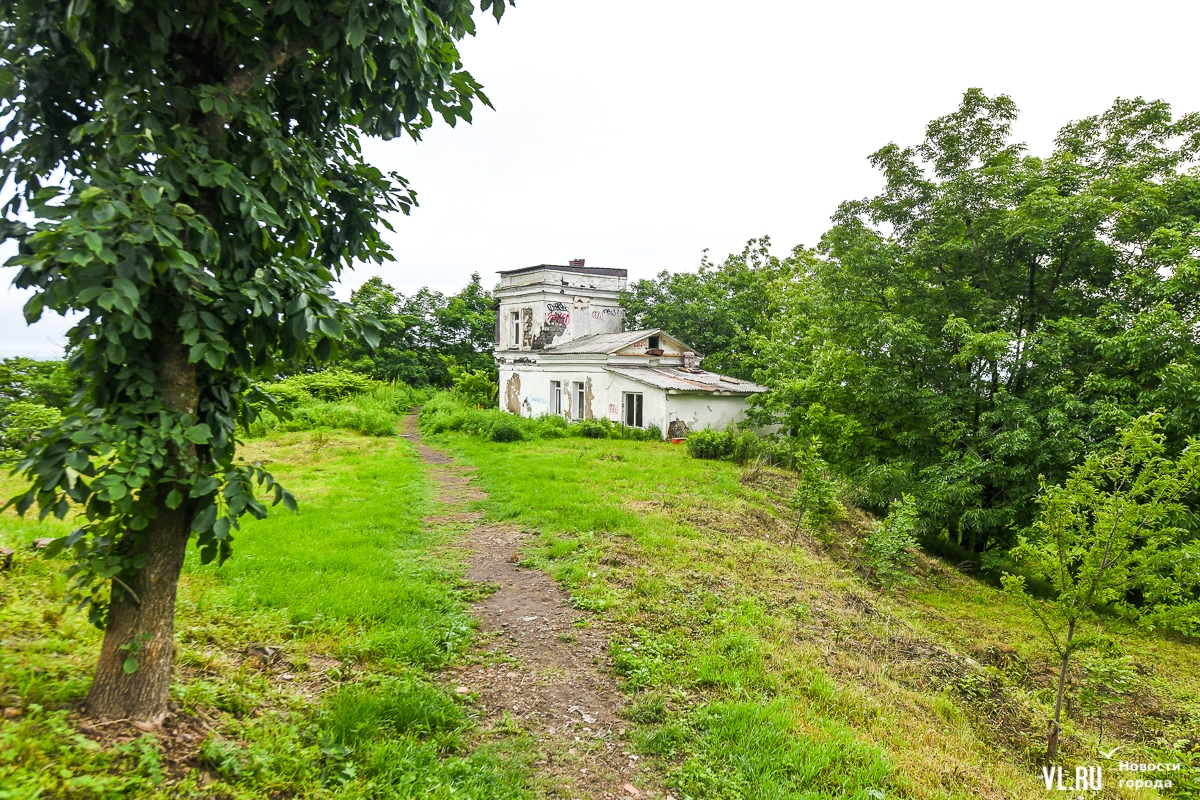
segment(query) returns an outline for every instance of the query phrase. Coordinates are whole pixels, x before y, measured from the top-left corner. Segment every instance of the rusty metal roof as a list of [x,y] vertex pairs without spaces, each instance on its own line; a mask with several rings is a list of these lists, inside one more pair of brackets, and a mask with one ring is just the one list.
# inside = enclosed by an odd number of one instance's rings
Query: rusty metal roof
[[766,392],[767,388],[749,381],[738,380],[703,370],[687,371],[677,367],[663,366],[656,367],[616,366],[608,366],[607,371],[665,390],[673,390],[683,393],[709,393],[724,392],[736,394],[754,394]]

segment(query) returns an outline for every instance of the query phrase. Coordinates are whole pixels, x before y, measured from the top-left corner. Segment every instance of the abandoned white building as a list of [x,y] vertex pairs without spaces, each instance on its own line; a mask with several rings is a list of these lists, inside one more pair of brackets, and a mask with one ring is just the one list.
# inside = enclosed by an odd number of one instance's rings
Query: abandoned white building
[[630,427],[645,428],[656,424],[665,436],[680,437],[707,427],[722,429],[745,418],[747,398],[767,390],[763,386],[698,369],[702,356],[668,333],[658,329],[626,331],[619,301],[627,279],[626,269],[585,268],[580,261],[567,266],[543,265],[500,272],[501,280],[495,292],[497,303],[495,359],[499,372],[501,409],[526,417],[554,414],[573,420],[607,418]]

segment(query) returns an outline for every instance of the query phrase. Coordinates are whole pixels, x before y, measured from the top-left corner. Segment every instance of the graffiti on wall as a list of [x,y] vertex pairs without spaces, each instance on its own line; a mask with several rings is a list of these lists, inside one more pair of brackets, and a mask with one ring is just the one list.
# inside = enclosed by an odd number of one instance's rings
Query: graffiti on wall
[[559,326],[564,330],[571,320],[569,313],[558,311],[551,311],[546,313],[546,325]]
[[550,302],[546,304],[547,311],[554,312],[564,312],[569,310],[567,305],[561,302]]

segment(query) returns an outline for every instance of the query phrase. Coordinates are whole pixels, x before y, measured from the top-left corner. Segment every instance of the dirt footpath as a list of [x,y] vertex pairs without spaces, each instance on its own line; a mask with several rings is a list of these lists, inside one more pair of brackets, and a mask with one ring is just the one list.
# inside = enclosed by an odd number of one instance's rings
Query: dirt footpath
[[449,455],[421,444],[413,415],[405,421],[405,437],[416,443],[435,490],[436,513],[424,520],[429,525],[453,524],[466,526],[458,542],[469,551],[467,578],[498,589],[471,606],[480,626],[480,642],[470,663],[445,673],[453,691],[473,697],[478,725],[484,730],[525,730],[538,741],[537,784],[538,793],[551,798],[669,798],[659,787],[659,779],[630,752],[625,721],[617,715],[624,701],[608,671],[608,636],[601,628],[592,626],[594,618],[569,606],[569,596],[546,573],[518,565],[520,549],[530,537],[516,527],[484,523],[481,513],[468,510],[466,504],[487,497],[471,481],[471,469],[455,465]]

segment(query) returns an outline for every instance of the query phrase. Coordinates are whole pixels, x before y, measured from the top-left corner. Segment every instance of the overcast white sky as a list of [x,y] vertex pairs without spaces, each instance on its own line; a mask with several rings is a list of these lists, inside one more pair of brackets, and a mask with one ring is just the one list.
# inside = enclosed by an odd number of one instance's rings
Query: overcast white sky
[[[405,174],[419,194],[420,207],[394,222],[395,265],[359,269],[344,278],[340,296],[376,273],[406,294],[424,285],[452,293],[477,270],[490,287],[498,270],[585,257],[588,266],[626,268],[633,279],[696,267],[705,248],[716,258],[740,249],[748,238],[769,234],[778,252],[816,243],[840,201],[875,193],[881,185],[865,158],[887,142],[917,143],[928,120],[954,110],[967,87],[1011,95],[1023,112],[1015,133],[1036,152],[1046,152],[1062,123],[1105,110],[1116,97],[1165,98],[1178,113],[1200,109],[1195,53],[1200,6],[1193,2],[805,2],[774,0],[666,2],[659,0],[520,0],[499,25],[481,15],[478,36],[462,44],[465,66],[484,84],[496,111],[480,108],[472,125],[438,126],[421,143],[373,141],[367,153],[378,166]],[[26,330],[20,312],[24,294],[7,288],[0,298],[0,355],[58,356],[66,324],[54,317]]]

